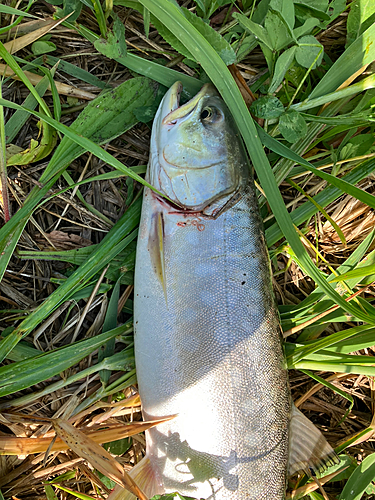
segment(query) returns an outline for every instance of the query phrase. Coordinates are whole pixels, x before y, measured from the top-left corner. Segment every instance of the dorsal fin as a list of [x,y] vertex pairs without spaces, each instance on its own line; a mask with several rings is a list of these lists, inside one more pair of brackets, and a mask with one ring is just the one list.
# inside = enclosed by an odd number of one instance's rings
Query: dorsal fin
[[289,453],[289,466],[288,471],[289,475],[293,475],[296,471],[309,469],[314,473],[325,471],[328,467],[340,462],[339,458],[327,441],[319,429],[293,405],[290,424]]

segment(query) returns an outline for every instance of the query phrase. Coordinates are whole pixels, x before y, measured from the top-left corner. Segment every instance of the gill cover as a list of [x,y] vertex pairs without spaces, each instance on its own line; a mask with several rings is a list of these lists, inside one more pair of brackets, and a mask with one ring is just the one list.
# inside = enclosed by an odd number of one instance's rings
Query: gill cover
[[228,109],[212,85],[206,84],[197,95],[179,108],[179,98],[182,88],[181,82],[176,82],[165,95],[160,105],[154,121],[151,142],[151,151],[148,175],[150,183],[167,196],[177,205],[186,209],[200,211],[209,206],[220,207],[220,200],[228,200],[241,186],[245,185],[249,174],[247,159],[237,128]]

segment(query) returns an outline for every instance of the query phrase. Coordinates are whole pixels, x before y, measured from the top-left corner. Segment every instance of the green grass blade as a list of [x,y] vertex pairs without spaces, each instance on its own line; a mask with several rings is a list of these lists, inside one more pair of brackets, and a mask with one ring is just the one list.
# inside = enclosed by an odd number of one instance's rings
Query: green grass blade
[[61,105],[59,93],[58,93],[54,79],[54,75],[58,65],[58,63],[49,71],[43,68],[43,70],[49,80],[52,96],[53,100],[54,116],[55,120],[59,121],[61,117]]
[[93,338],[74,343],[66,347],[63,347],[50,352],[45,353],[35,358],[31,358],[4,366],[0,368],[0,397],[5,396],[32,386],[50,378],[62,372],[77,363],[111,339],[124,333],[128,325],[121,325],[121,326],[99,335]]
[[[359,265],[358,263],[368,251],[375,237],[375,228],[365,239],[359,246],[349,257],[336,271],[340,273],[346,272],[348,269],[352,269],[355,265]],[[319,300],[323,298],[325,294],[322,291],[319,287],[307,297],[299,304],[294,309],[303,309],[310,306]],[[347,283],[350,288],[353,288],[359,281],[354,280]],[[331,307],[333,302],[327,301],[326,308]],[[330,279],[335,276],[332,274],[327,278]]]
[[[317,138],[324,127],[322,124],[316,123],[309,123],[307,126],[307,131],[306,135],[291,146],[289,149],[298,154],[303,154]],[[277,184],[279,185],[289,174],[295,163],[287,157],[282,157],[276,164],[273,169]],[[331,116],[336,114],[342,106],[342,100],[337,101],[332,103],[325,109],[321,112],[321,116]]]
[[352,336],[334,343],[334,344],[326,348],[330,351],[345,354],[349,354],[352,352],[372,347],[373,346],[374,336],[375,332],[374,332],[373,328],[367,329],[364,328],[362,331],[358,331],[356,335]]
[[[95,364],[66,378],[59,380],[43,388],[42,390],[34,391],[21,397],[0,403],[0,411],[10,407],[14,408],[17,407],[31,404],[38,399],[70,385],[92,375],[100,370],[109,370],[128,371],[134,368],[134,354],[132,348],[128,348]],[[39,357],[35,359],[37,365],[42,358]],[[115,342],[115,337],[111,337],[108,341]],[[43,358],[43,362],[49,362],[48,359]],[[31,382],[28,387],[34,384]],[[103,343],[99,348],[99,349],[103,347]],[[127,325],[122,325],[122,327]]]
[[[353,373],[361,375],[365,375],[370,377],[375,375],[375,368],[372,358],[361,355],[353,356],[351,357],[356,359],[348,359],[349,354],[343,359],[330,357],[328,351],[321,351],[313,355],[307,359],[306,358],[292,365],[288,365],[289,369],[305,370],[326,371],[345,373]],[[364,358],[369,358],[366,363]]]
[[330,282],[338,282],[345,281],[348,279],[358,278],[361,279],[369,275],[371,275],[375,273],[375,264],[371,264],[371,265],[361,267],[340,275],[330,280]]
[[[124,174],[134,179],[157,192],[149,183],[102,148],[91,140],[78,134],[70,127],[68,127],[50,117],[46,116],[41,113],[32,110],[26,109],[9,101],[4,99],[0,99],[0,104],[9,108],[19,110],[24,110],[27,112],[36,116],[50,125],[81,147],[83,151],[89,151],[106,163],[121,171]],[[42,176],[39,182],[42,182]]]
[[[121,285],[120,278],[116,282],[114,287],[109,301],[107,310],[103,326],[103,332],[115,328],[117,323],[117,318],[118,314],[117,310],[118,306],[120,290],[120,283]],[[115,340],[113,339],[106,343],[98,353],[98,360],[100,361],[110,356],[114,353],[115,344]],[[107,369],[103,369],[100,373],[100,379],[103,384],[107,386],[110,376],[111,372]]]
[[[49,64],[54,65],[58,64],[59,71],[64,72],[71,76],[91,85],[103,89],[107,88],[109,89],[113,88],[111,86],[102,81],[94,75],[85,70],[70,63],[53,56],[49,55],[44,55],[40,60],[40,62],[44,61]],[[35,64],[40,64],[36,61],[34,61]]]
[[343,89],[335,91],[313,99],[309,99],[300,103],[293,104],[290,108],[300,112],[338,100],[344,98],[350,97],[365,90],[369,89],[374,88],[375,84],[375,75],[371,75],[357,83],[349,86]]
[[[187,98],[191,98],[199,91],[202,86],[202,82],[199,80],[156,63],[139,57],[128,52],[126,57],[116,57],[115,60],[129,69],[139,74],[156,81],[167,87],[169,87],[177,81],[181,81],[184,87],[184,93]],[[81,35],[92,43],[93,43],[100,38],[98,35],[80,25],[75,25],[68,22],[63,22],[62,24],[72,29],[76,29]]]
[[309,201],[315,205],[318,210],[327,220],[333,227],[338,235],[341,241],[344,246],[346,245],[346,240],[344,235],[342,231],[338,225],[321,206],[296,183],[290,179],[287,179],[287,182],[298,191],[306,197]]
[[306,167],[306,169],[318,176],[332,185],[339,188],[342,191],[358,199],[375,210],[375,196],[374,196],[344,180],[334,176],[316,168],[309,162],[300,156],[289,148],[267,134],[261,127],[257,126],[257,128],[260,137],[264,145],[273,151],[280,155]]
[[106,19],[103,11],[102,6],[99,0],[91,0],[93,5],[93,9],[95,13],[99,28],[102,36],[105,37],[107,33]]
[[[154,90],[150,81],[141,77],[126,81],[118,87],[97,98],[90,102],[70,128],[63,126],[57,122],[52,121],[63,134],[67,130],[69,135],[79,139],[84,135],[94,141],[100,143],[106,142],[116,137],[130,128],[138,122],[133,112],[137,107],[151,104],[153,100]],[[36,186],[26,200],[22,208],[18,210],[8,223],[0,229],[0,278],[1,280],[24,227],[35,208],[71,162],[87,149],[91,150],[91,142],[80,145],[66,137],[64,137],[39,180],[43,187]],[[29,109],[29,113],[35,113],[45,121],[50,119]],[[25,108],[10,103],[11,106],[24,112]],[[121,169],[127,168],[119,162]],[[105,151],[105,157],[112,157]]]
[[58,500],[58,498],[54,492],[54,490],[52,486],[48,484],[45,484],[44,487],[45,492],[47,500]]
[[74,410],[73,415],[77,414],[92,405],[96,402],[100,400],[113,394],[123,390],[132,385],[138,383],[135,374],[135,368],[121,377],[111,384],[106,387],[103,386],[94,393],[86,397],[84,401]]
[[218,89],[233,115],[240,130],[266,196],[277,221],[286,239],[294,251],[301,267],[325,292],[331,298],[345,310],[362,321],[366,322],[375,323],[375,314],[366,314],[356,306],[347,302],[331,287],[317,268],[313,265],[294,228],[279,191],[272,171],[258,136],[254,123],[238,88],[225,64],[207,41],[185,18],[177,5],[166,0],[162,1],[152,0],[141,0],[141,3],[173,32],[201,64],[207,74]]
[[[27,111],[19,110],[13,114],[7,122],[5,126],[6,142],[11,143],[27,120],[30,115]],[[35,86],[35,90],[41,98],[48,88],[49,84],[49,80],[47,76],[44,76],[40,82]],[[27,97],[22,104],[22,108],[23,107],[34,110],[38,103],[34,96],[30,93]]]
[[363,66],[367,65],[374,61],[375,57],[375,46],[374,42],[375,36],[375,22],[354,42],[349,47],[334,63],[311,93],[308,99],[314,99],[325,95],[334,91],[355,73],[360,70]]
[[360,500],[363,494],[370,483],[374,480],[375,476],[375,452],[366,457],[358,467],[354,471],[346,483],[344,487],[340,496],[340,500]]
[[47,116],[51,116],[50,112],[48,107],[43,100],[36,91],[34,87],[31,83],[15,60],[7,51],[2,43],[0,41],[0,57],[2,57],[8,65],[26,86],[37,101],[41,107],[41,108]]
[[337,387],[323,378],[307,370],[300,370],[304,373],[319,383],[328,388],[350,402],[349,408],[345,411],[345,413],[343,417],[337,425],[338,425],[343,421],[344,421],[352,409],[354,405],[354,400],[352,396],[343,390]]
[[[7,181],[8,183],[7,170],[6,152],[5,129],[5,124],[4,111],[3,106],[0,105],[0,182],[1,204],[3,209],[4,217],[5,222],[9,221],[11,216],[10,211],[10,206],[8,192],[8,188]],[[0,79],[0,99],[2,96],[2,82]]]
[[[294,347],[288,355],[288,364],[294,365],[301,360],[320,350],[328,348],[344,340],[350,339],[352,336],[356,336],[359,333],[369,332],[374,334],[374,328],[370,328],[366,325],[361,325],[349,329],[337,332],[321,339],[315,340],[305,345],[299,345]],[[353,348],[351,352],[357,349]]]
[[[370,159],[354,168],[350,173],[345,175],[341,180],[352,185],[369,176],[375,169],[375,159]],[[291,217],[294,224],[298,226],[313,216],[318,210],[312,203],[306,202],[291,213]],[[329,186],[313,198],[317,204],[323,207],[334,201],[342,194],[342,190],[333,186]],[[284,236],[278,224],[274,224],[265,230],[266,238],[269,248]]]
[[29,316],[10,334],[0,342],[0,360],[3,360],[7,355],[23,337],[27,335],[64,301],[69,299],[74,293],[81,288],[97,273],[104,267],[134,239],[137,233],[134,229],[138,224],[140,216],[141,202],[140,197],[127,211],[123,216],[109,232],[95,250],[79,268]]
[[24,11],[19,10],[15,8],[5,5],[0,4],[0,13],[1,13],[18,16],[19,15],[24,17],[28,17],[32,18],[37,19],[37,16],[35,16]]

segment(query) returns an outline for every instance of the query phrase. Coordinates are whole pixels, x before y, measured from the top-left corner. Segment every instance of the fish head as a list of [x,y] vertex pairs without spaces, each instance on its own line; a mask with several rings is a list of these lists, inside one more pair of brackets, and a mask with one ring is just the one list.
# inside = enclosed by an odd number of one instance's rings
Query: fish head
[[183,85],[177,81],[165,94],[155,117],[152,132],[150,158],[148,173],[149,182],[178,206],[188,210],[201,211],[214,206],[216,210],[244,185],[246,185],[249,174],[249,164],[237,127],[230,112],[213,85],[205,84],[197,95],[180,107],[179,100]]

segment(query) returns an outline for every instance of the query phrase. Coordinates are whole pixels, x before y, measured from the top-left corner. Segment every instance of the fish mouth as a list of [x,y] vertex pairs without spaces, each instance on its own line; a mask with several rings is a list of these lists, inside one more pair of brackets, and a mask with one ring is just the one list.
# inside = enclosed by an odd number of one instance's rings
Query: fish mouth
[[178,81],[174,83],[167,93],[164,103],[164,110],[166,114],[162,120],[162,125],[175,125],[179,119],[186,117],[189,114],[197,107],[202,98],[217,95],[219,95],[215,88],[212,84],[205,84],[195,96],[187,102],[181,106],[179,105],[180,97],[183,87],[182,83]]

